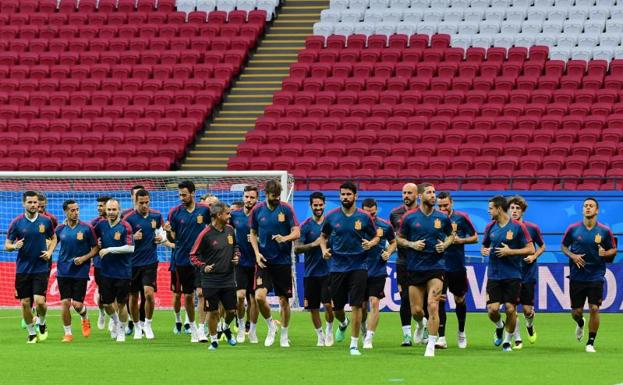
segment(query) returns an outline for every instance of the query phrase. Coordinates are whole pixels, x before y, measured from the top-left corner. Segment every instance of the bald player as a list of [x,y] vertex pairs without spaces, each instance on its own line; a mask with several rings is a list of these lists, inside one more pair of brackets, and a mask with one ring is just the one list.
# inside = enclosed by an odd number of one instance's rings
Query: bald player
[[[406,263],[407,248],[397,246],[396,273],[398,288],[401,300],[400,313],[401,322],[403,333],[403,341],[401,346],[412,346],[411,327],[411,312],[408,293],[408,287]],[[417,207],[417,185],[413,183],[406,183],[402,189],[402,194],[403,204],[393,209],[390,214],[390,222],[395,231],[399,229],[405,213]]]

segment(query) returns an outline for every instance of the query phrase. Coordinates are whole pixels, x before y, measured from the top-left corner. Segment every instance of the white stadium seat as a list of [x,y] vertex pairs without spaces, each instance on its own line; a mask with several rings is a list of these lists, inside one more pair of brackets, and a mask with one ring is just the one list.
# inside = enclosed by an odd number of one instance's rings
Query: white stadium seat
[[451,9],[464,9],[469,8],[470,4],[470,0],[453,0],[451,4]]
[[602,6],[606,7],[610,7],[614,5],[615,1],[616,0],[597,0],[596,3],[597,6],[600,7]]
[[401,22],[403,17],[403,13],[402,9],[397,9],[389,8],[387,9],[382,11],[383,22],[391,22],[396,23]]
[[549,7],[554,5],[554,0],[534,0],[534,6],[537,7]]
[[389,0],[372,0],[369,5],[371,9],[385,9],[389,7]]
[[505,16],[506,10],[501,8],[491,8],[485,10],[485,19],[494,21],[501,22],[505,19]]
[[349,36],[350,35],[354,33],[356,25],[361,23],[345,23],[341,22],[343,23],[338,23],[334,25],[333,33],[337,35]]
[[430,6],[431,0],[411,0],[411,9],[422,9],[427,8]]
[[475,22],[479,22],[484,19],[484,8],[470,8],[465,10],[464,15],[464,19],[467,20]]
[[548,21],[553,22],[562,23],[567,18],[568,12],[567,8],[558,7],[554,7],[548,11],[548,15],[547,17]]
[[478,33],[479,28],[479,24],[476,22],[465,21],[465,22],[459,24],[458,27],[459,34],[464,34],[473,35],[477,33]]
[[450,8],[445,12],[443,17],[445,21],[460,22],[463,20],[463,16],[464,12],[463,9],[457,8],[458,9]]
[[416,26],[416,32],[422,34],[432,35],[437,33],[437,29],[438,23],[432,22],[422,22]]
[[431,8],[436,9],[443,9],[448,8],[450,3],[451,3],[450,0],[433,0],[435,1],[431,1]]
[[533,45],[535,45],[535,35],[531,34],[517,34],[515,37],[514,41],[514,45],[520,47],[529,47]]
[[565,8],[572,7],[574,3],[574,0],[555,0],[555,7]]
[[601,47],[610,48],[614,48],[620,45],[621,41],[621,34],[605,33],[601,34],[599,38]]
[[235,0],[217,0],[216,3],[216,8],[221,11],[229,12],[233,10],[234,10],[236,5]]
[[521,8],[512,8],[507,10],[506,15],[508,21],[519,22],[521,22],[520,23],[524,21],[526,16],[526,10]]
[[599,41],[599,35],[597,34],[589,34],[585,33],[578,36],[578,47],[583,48],[592,48],[598,45]]
[[275,11],[276,6],[274,0],[257,0],[257,9],[260,10],[264,10],[267,12],[266,21],[269,21],[273,18]]
[[519,33],[521,30],[521,22],[511,21],[506,21],[501,24],[501,32],[505,34],[511,34],[509,33],[515,34]]
[[578,39],[578,35],[569,33],[565,33],[563,34],[559,34],[557,40],[557,47],[562,48],[570,49],[575,47],[577,43]]
[[607,20],[606,25],[606,32],[613,33],[623,33],[623,20],[619,19],[620,20],[616,20],[610,19],[612,20]]
[[536,34],[541,33],[542,29],[542,22],[538,21],[532,21],[529,19],[523,23],[522,24],[522,33],[531,33]]
[[215,10],[216,8],[216,0],[198,0],[197,3],[197,10],[200,11],[208,12],[208,13]]
[[579,21],[569,20],[568,20],[564,22],[563,30],[565,34],[577,34],[582,33],[583,29],[583,23]]
[[509,48],[513,46],[514,42],[514,36],[510,34],[497,34],[499,35],[495,35],[493,45],[496,47],[500,47]]
[[561,33],[562,31],[563,24],[562,20],[553,20],[555,21],[550,20],[546,20],[543,24],[543,33]]
[[397,34],[403,34],[409,36],[415,33],[416,29],[414,24],[410,22],[402,22],[397,24],[396,31]]
[[614,58],[617,59],[623,59],[623,46],[619,46],[614,49]]
[[438,33],[444,34],[448,34],[452,35],[457,33],[458,29],[458,24],[457,22],[449,21],[444,21],[440,23],[439,24],[438,29]]
[[[334,24],[330,23],[319,22],[315,23],[313,27],[313,31],[314,35],[329,36],[334,33],[333,32],[334,28]],[[341,23],[339,24],[343,24],[345,23]]]
[[594,34],[598,34],[602,33],[605,27],[605,20],[592,20],[588,19],[584,24],[584,32],[587,33]]
[[494,8],[506,8],[510,7],[511,3],[511,1],[509,0],[492,0],[491,2],[491,6]]
[[560,34],[533,34],[534,37],[535,35],[535,45],[542,45],[546,46],[551,47],[555,46],[557,42],[557,38]]
[[552,60],[563,60],[565,61],[569,59],[570,55],[570,49],[566,48],[556,47],[552,47],[549,52],[551,61]]
[[369,5],[369,1],[367,0],[350,0],[349,7],[351,9],[363,9],[363,10],[367,9]]
[[347,0],[330,0],[330,8],[339,9],[344,9],[348,8],[349,5],[349,1]]
[[623,20],[623,7],[612,7],[611,9],[610,7],[610,12],[611,20]]
[[341,14],[340,10],[336,9],[332,9],[328,8],[330,9],[325,9],[321,11],[320,17],[320,21],[323,22],[338,23],[341,19]]
[[569,10],[568,15],[568,19],[574,21],[583,21],[587,19],[589,14],[589,10],[588,8],[580,7],[570,7]]
[[354,24],[355,28],[354,33],[359,34],[363,34],[368,36],[374,34],[376,30],[376,25],[372,23],[362,22]]
[[240,10],[250,11],[255,9],[257,4],[255,0],[237,0],[236,5],[237,9]]
[[488,8],[490,4],[490,0],[471,0],[471,8]]
[[440,10],[431,9],[424,11],[423,18],[424,22],[433,22],[440,23],[443,17],[443,12]]
[[383,13],[381,10],[375,9],[367,9],[365,12],[364,17],[364,21],[367,23],[379,23],[383,21]]
[[609,61],[613,59],[614,55],[614,50],[613,48],[601,47],[596,47],[594,48],[593,49],[593,59],[598,60],[605,60]]
[[592,59],[593,55],[592,48],[586,48],[588,49],[577,47],[571,51],[571,59],[576,60],[583,60],[587,61]]
[[390,3],[390,7],[396,9],[405,9],[410,7],[411,0],[391,0]]
[[177,10],[180,12],[184,12],[188,13],[194,11],[196,6],[196,4],[195,0],[177,0],[176,3]]
[[342,22],[346,22],[357,23],[363,20],[364,14],[364,10],[362,9],[349,9],[345,10],[341,10],[341,20]]
[[525,8],[533,5],[534,4],[534,0],[512,0],[512,3],[513,7],[520,8]]
[[376,34],[387,35],[391,35],[395,33],[396,31],[396,23],[390,22],[384,22],[380,23],[376,23]]
[[478,47],[483,47],[487,48],[491,46],[493,42],[493,36],[489,35],[487,35],[480,34],[472,37],[472,45]]
[[589,19],[592,20],[603,20],[605,21],[610,15],[610,7],[600,6],[596,7],[593,7],[589,9]]
[[499,21],[494,21],[486,20],[481,22],[480,21],[479,28],[480,33],[484,34],[493,35],[499,33],[501,24]]
[[471,45],[472,35],[452,35],[451,38],[451,42],[452,46],[456,47],[465,48],[469,48]]
[[410,8],[410,9],[405,10],[403,13],[403,21],[406,22],[414,23],[418,23],[423,20],[422,19],[423,15],[423,11],[422,10]]
[[[586,7],[591,7],[595,5],[595,0],[575,0],[575,6]],[[558,5],[558,1],[557,0],[556,5]]]

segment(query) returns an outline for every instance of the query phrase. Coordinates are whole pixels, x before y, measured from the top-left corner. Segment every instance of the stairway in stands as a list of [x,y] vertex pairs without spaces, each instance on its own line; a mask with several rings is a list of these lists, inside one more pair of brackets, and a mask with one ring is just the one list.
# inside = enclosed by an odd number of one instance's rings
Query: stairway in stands
[[305,38],[312,34],[313,24],[319,20],[321,11],[329,6],[329,0],[284,0],[278,12],[278,16],[268,28],[265,36],[254,53],[250,55],[249,62],[224,98],[224,102],[192,149],[182,165],[182,170],[226,170],[228,158],[235,155],[237,145],[244,140],[244,135],[254,127],[256,119],[262,114],[265,107],[271,104],[273,92],[280,90],[282,79],[288,75],[290,64],[296,62],[298,51],[304,48]]

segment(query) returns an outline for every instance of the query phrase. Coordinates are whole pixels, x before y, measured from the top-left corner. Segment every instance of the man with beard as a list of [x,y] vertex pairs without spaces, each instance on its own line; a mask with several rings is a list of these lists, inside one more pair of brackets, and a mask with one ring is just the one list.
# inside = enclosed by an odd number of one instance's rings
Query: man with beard
[[258,311],[254,293],[255,255],[252,247],[249,241],[250,234],[249,219],[250,212],[255,206],[259,197],[259,193],[257,187],[253,186],[245,186],[243,193],[243,204],[241,208],[231,210],[231,223],[235,230],[236,236],[236,240],[240,253],[240,260],[236,267],[237,299],[238,332],[236,339],[238,343],[243,343],[245,339],[245,299],[247,303],[250,322],[249,333],[249,343],[258,343],[256,331],[256,327],[258,316]]
[[[106,203],[107,220],[99,222],[95,228],[95,232],[99,240],[100,250],[102,283],[101,290],[102,299],[106,313],[114,320],[114,326],[110,336],[118,342],[125,342],[125,330],[128,319],[128,313],[126,308],[132,275],[132,254],[134,250],[134,244],[131,226],[120,217],[120,206],[118,200],[112,199]],[[113,305],[116,302],[119,315]]]
[[[35,343],[47,339],[46,317],[47,311],[46,297],[49,275],[49,267],[48,263],[57,244],[57,240],[51,220],[47,217],[40,214],[38,208],[38,197],[35,191],[25,191],[22,196],[22,201],[25,212],[14,219],[9,226],[5,247],[5,251],[17,251],[15,285],[16,298],[20,300],[22,308],[22,316],[28,330],[28,338],[27,343]],[[37,333],[33,320],[34,316],[32,310],[34,304],[39,318],[40,327]]]
[[443,287],[445,263],[443,258],[445,250],[452,244],[454,237],[450,220],[447,215],[435,209],[436,198],[434,185],[427,183],[420,185],[421,197],[420,207],[404,215],[398,236],[398,243],[402,246],[408,248],[407,261],[407,269],[409,273],[409,296],[411,304],[411,311],[417,323],[414,343],[423,343],[423,333],[424,303],[426,299],[429,316],[428,321],[429,336],[424,356],[432,358],[435,354],[435,344],[437,340],[439,323],[438,307]]
[[451,221],[453,230],[455,234],[453,243],[445,252],[445,276],[443,294],[443,299],[439,303],[440,324],[439,329],[439,336],[436,347],[444,349],[448,347],[445,336],[446,315],[445,306],[445,296],[448,290],[453,294],[456,305],[456,313],[458,321],[458,347],[462,349],[467,347],[467,338],[465,332],[465,328],[467,309],[465,300],[465,296],[468,290],[468,282],[465,264],[465,244],[473,244],[478,242],[478,238],[476,230],[471,221],[467,213],[457,211],[453,209],[453,200],[449,192],[441,192],[438,196],[438,204],[439,210],[447,214]]
[[320,245],[324,259],[332,259],[330,266],[331,276],[330,283],[331,295],[334,307],[335,316],[341,323],[336,333],[336,342],[344,341],[344,333],[348,325],[344,310],[345,304],[349,303],[352,309],[351,318],[352,318],[350,354],[356,356],[362,355],[358,348],[358,343],[362,317],[362,305],[365,300],[368,274],[367,257],[366,251],[370,250],[380,242],[373,219],[368,213],[356,207],[357,187],[353,182],[349,181],[340,185],[340,195],[341,207],[328,212],[322,229]]
[[[99,309],[99,311],[97,326],[99,330],[103,330],[105,327],[105,318],[106,314],[101,299],[101,278],[101,260],[97,253],[93,259],[94,273],[94,278],[95,282],[98,287],[98,295],[95,299]],[[108,200],[113,199],[109,196],[104,195],[97,198],[97,208],[98,216],[91,220],[90,224],[94,229],[100,221],[106,221],[106,212],[105,205]]]
[[195,201],[194,195],[196,190],[193,182],[188,180],[178,183],[178,192],[181,204],[171,209],[168,216],[168,220],[164,227],[169,241],[175,243],[174,254],[175,274],[172,274],[172,288],[184,294],[184,304],[191,328],[191,342],[207,342],[207,338],[203,332],[203,328],[197,329],[195,322],[195,313],[194,296],[197,270],[190,260],[190,252],[199,234],[205,228],[210,215],[208,207]]
[[[515,329],[516,315],[516,306],[519,301],[522,275],[521,266],[521,261],[525,256],[535,254],[534,245],[525,225],[510,218],[508,214],[508,201],[502,196],[496,196],[489,200],[488,211],[492,220],[485,229],[481,252],[483,256],[489,257],[487,291],[487,308],[490,320],[496,324],[494,343],[498,347],[501,343],[505,352],[512,352],[510,339]],[[500,308],[501,304],[505,305],[506,322],[501,321]]]
[[[401,346],[412,346],[411,327],[411,322],[412,318],[408,293],[408,288],[406,262],[406,258],[408,249],[398,245],[397,249],[396,270],[396,275],[399,294],[401,299],[400,312],[400,316],[403,334],[403,341]],[[396,232],[399,229],[405,213],[417,207],[417,185],[413,183],[406,183],[402,189],[402,193],[403,205],[397,207],[392,210],[390,214],[390,222]]]
[[585,321],[583,317],[583,305],[588,300],[590,314],[589,323],[589,337],[585,349],[587,353],[595,353],[594,343],[600,323],[599,314],[599,308],[602,302],[604,279],[606,268],[606,262],[612,262],[616,255],[616,243],[610,228],[598,222],[597,217],[599,210],[599,204],[595,198],[585,198],[583,205],[583,221],[570,225],[563,238],[562,245],[562,252],[569,257],[570,275],[570,292],[572,316],[577,324],[576,331],[576,337],[579,342],[583,338]]
[[268,292],[272,290],[279,298],[281,318],[281,326],[280,347],[289,347],[288,329],[290,317],[290,308],[289,299],[292,295],[292,243],[300,237],[300,229],[293,207],[279,199],[283,188],[277,180],[271,180],[266,183],[264,190],[266,201],[255,205],[249,216],[250,232],[250,242],[254,251],[257,264],[255,294],[259,310],[266,321],[268,326],[268,332],[265,342],[265,346],[271,346],[274,342],[277,328],[272,319],[270,308],[267,299]]
[[[363,345],[364,349],[373,349],[373,338],[378,325],[380,315],[379,312],[380,300],[385,297],[384,291],[387,275],[387,269],[386,265],[387,261],[396,248],[397,244],[395,238],[395,233],[393,228],[389,222],[377,216],[378,208],[376,200],[372,198],[367,198],[362,203],[362,209],[370,214],[374,221],[377,228],[377,235],[382,239],[378,245],[367,251],[368,276],[367,283],[367,299],[362,307],[363,311],[363,322],[365,326],[367,318],[366,333]],[[370,307],[369,318],[367,308],[369,302]]]
[[[301,226],[301,237],[295,247],[295,254],[304,253],[304,308],[310,311],[311,317],[317,336],[317,346],[332,346],[334,341],[333,334],[333,308],[331,303],[329,283],[329,269],[327,261],[323,258],[320,246],[320,235],[325,219],[324,213],[325,203],[325,196],[320,192],[313,192],[309,198],[312,216],[304,221]],[[325,309],[326,335],[323,331],[320,316],[320,306],[321,302]]]
[[[528,339],[530,343],[536,343],[537,335],[534,329],[534,319],[535,315],[534,306],[535,287],[537,282],[537,259],[545,250],[545,246],[540,228],[536,224],[522,220],[528,205],[523,197],[516,195],[509,200],[509,208],[511,218],[525,225],[531,238],[535,245],[536,252],[523,258],[521,262],[522,270],[522,280],[520,297],[520,301],[526,322],[526,326],[528,333]],[[519,321],[517,320],[514,333],[515,343],[513,349],[520,350],[522,347],[522,340],[520,332]]]

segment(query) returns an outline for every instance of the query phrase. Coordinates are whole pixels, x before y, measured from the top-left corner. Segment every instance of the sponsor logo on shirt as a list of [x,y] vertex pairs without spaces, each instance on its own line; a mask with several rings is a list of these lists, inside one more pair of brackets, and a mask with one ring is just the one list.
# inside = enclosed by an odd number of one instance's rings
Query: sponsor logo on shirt
[[513,233],[510,229],[508,232],[507,230],[506,236],[506,240],[512,240],[513,238]]
[[117,231],[117,232],[114,233],[114,240],[120,240],[121,238],[121,233]]
[[84,235],[83,232],[79,231],[78,233],[77,231],[76,239],[79,240],[79,241],[84,239]]
[[361,230],[362,228],[362,224],[360,220],[356,220],[358,221],[355,221],[354,226],[355,230]]
[[602,242],[602,238],[601,233],[600,235],[599,233],[595,235],[595,240],[594,238],[595,243],[599,244],[600,243]]
[[441,223],[440,219],[435,219],[434,224],[434,228],[437,229],[441,229]]

